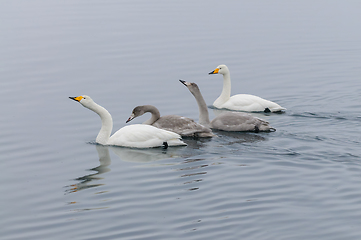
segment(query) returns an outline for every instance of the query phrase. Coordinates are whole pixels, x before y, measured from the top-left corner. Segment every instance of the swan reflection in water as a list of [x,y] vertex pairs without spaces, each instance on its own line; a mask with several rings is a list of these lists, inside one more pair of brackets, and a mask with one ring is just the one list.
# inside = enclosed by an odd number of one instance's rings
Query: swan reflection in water
[[138,149],[134,148],[112,147],[108,147],[111,148],[114,153],[123,161],[129,162],[144,163],[162,160],[162,159],[175,158],[180,157],[179,155],[179,151],[181,151],[181,147],[175,147],[166,149],[160,148]]
[[108,166],[111,164],[111,159],[109,153],[108,146],[96,145],[95,146],[98,153],[100,165],[96,167],[89,169],[91,171],[95,171],[95,173],[94,173],[73,179],[80,182],[79,183],[68,186],[66,186],[70,188],[66,190],[66,193],[71,193],[90,188],[95,187],[101,186],[104,184],[98,183],[99,184],[91,183],[94,180],[99,180],[104,179],[98,175],[108,172],[111,170]]
[[215,131],[213,132],[219,137],[211,138],[187,139],[188,138],[183,139],[188,145],[186,148],[182,147],[175,147],[166,149],[160,148],[141,149],[112,146],[105,146],[97,144],[95,146],[98,153],[99,161],[100,162],[99,166],[89,169],[91,171],[96,171],[92,173],[75,179],[78,183],[67,186],[66,193],[73,193],[85,189],[87,189],[104,185],[103,183],[93,182],[95,181],[104,179],[100,175],[105,173],[111,171],[110,165],[111,161],[109,150],[110,148],[122,161],[138,163],[147,163],[167,159],[176,158],[187,159],[187,158],[208,152],[207,148],[213,148],[219,145],[227,146],[236,143],[256,142],[266,140],[263,136],[257,134],[237,132]]
[[98,154],[100,165],[96,167],[89,169],[91,171],[95,171],[95,172],[75,179],[73,180],[79,181],[79,183],[66,186],[68,189],[64,192],[69,193],[73,193],[82,190],[100,186],[105,185],[101,183],[95,183],[94,180],[102,180],[101,174],[111,171],[109,167],[111,160],[109,152],[109,147],[122,161],[140,163],[144,163],[156,161],[164,159],[181,157],[176,153],[183,148],[174,147],[166,149],[160,148],[140,149],[119,147],[115,146],[105,146],[97,144],[95,146]]

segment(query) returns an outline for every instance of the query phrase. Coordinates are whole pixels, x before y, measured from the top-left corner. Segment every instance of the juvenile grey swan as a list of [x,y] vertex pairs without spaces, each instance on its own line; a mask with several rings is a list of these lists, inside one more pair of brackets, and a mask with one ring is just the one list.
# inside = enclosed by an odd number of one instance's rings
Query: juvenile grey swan
[[287,109],[282,107],[276,103],[272,102],[273,101],[266,100],[257,96],[246,94],[239,94],[231,96],[231,81],[230,74],[229,70],[227,66],[223,64],[218,66],[215,70],[208,74],[218,74],[218,73],[223,75],[223,89],[221,95],[214,101],[213,106],[220,109],[225,109],[241,111],[252,112],[280,112]]
[[210,128],[219,130],[228,131],[247,131],[254,132],[267,131],[265,132],[275,131],[276,129],[271,127],[268,122],[262,119],[255,117],[250,114],[238,112],[226,112],[222,113],[215,118],[210,122],[209,117],[207,106],[203,97],[196,83],[191,83],[181,80],[179,81],[184,84],[194,96],[197,102],[199,109],[199,123]]
[[99,115],[101,119],[102,125],[100,130],[96,138],[96,143],[103,145],[119,146],[135,148],[143,148],[162,147],[166,148],[169,146],[178,146],[187,145],[182,141],[180,140],[181,136],[173,132],[168,131],[151,126],[139,124],[137,124],[126,126],[120,129],[111,136],[113,125],[112,117],[108,111],[103,107],[95,103],[89,96],[83,95],[84,96],[72,97],[68,97],[78,102],[85,107],[93,111]]
[[183,137],[213,137],[214,135],[209,127],[204,126],[196,122],[192,119],[176,115],[172,115],[160,116],[159,110],[155,107],[151,105],[141,105],[143,106],[138,106],[134,108],[131,115],[126,122],[128,122],[135,118],[143,115],[148,112],[152,114],[150,119],[142,123],[154,126],[158,128],[170,131],[177,133]]

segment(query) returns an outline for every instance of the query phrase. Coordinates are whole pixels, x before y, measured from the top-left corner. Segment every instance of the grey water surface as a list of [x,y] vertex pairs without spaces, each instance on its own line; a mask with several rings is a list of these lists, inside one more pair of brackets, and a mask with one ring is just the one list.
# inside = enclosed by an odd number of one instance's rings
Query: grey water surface
[[[68,1],[0,1],[0,99],[1,103],[0,126],[0,240],[35,239],[256,239],[261,240],[288,239],[361,239],[361,25],[361,1],[288,1],[284,0],[268,1],[97,1]],[[198,119],[198,109],[192,94],[177,80],[181,79],[198,84],[208,105],[218,97],[222,88],[222,75],[207,75],[220,64],[228,64],[232,80],[232,94],[243,93],[253,94],[276,102],[288,110],[282,114],[253,114],[270,122],[278,131],[270,133],[238,133],[214,132],[219,136],[212,139],[185,139],[189,146],[164,149],[132,149],[95,145],[94,141],[100,127],[100,117],[67,97],[87,94],[113,115],[114,131],[124,126],[134,106],[149,104],[157,106],[162,115],[175,114]],[[149,114],[133,120],[130,124],[145,122]],[[210,109],[211,119],[217,113]]]

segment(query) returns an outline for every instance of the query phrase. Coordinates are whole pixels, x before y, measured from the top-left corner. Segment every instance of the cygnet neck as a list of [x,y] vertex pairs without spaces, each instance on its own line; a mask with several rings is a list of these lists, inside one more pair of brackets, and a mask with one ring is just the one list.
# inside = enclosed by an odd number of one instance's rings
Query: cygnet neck
[[209,115],[206,103],[199,89],[200,88],[194,88],[190,89],[191,92],[194,96],[197,102],[199,110],[199,123],[207,127],[210,127],[210,124]]
[[144,105],[143,107],[143,111],[146,112],[150,112],[151,114],[151,118],[144,122],[143,124],[146,124],[151,125],[157,121],[160,117],[160,113],[158,109],[155,107],[151,105]]

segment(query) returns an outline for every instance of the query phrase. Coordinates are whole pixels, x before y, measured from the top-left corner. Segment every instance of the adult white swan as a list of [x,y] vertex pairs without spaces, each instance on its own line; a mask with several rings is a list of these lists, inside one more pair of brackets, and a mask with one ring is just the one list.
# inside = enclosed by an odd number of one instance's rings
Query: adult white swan
[[160,116],[159,110],[155,107],[151,105],[145,105],[141,106],[138,106],[134,108],[130,116],[126,122],[128,122],[135,118],[140,116],[148,112],[152,114],[150,119],[149,119],[142,124],[152,125],[152,126],[177,133],[184,137],[213,137],[214,135],[209,127],[206,127],[196,122],[192,119],[176,115],[172,115]]
[[226,112],[222,113],[215,118],[210,122],[209,117],[207,106],[201,93],[196,83],[191,83],[181,80],[179,81],[184,84],[194,96],[197,102],[199,109],[199,123],[214,129],[226,131],[249,131],[254,132],[267,131],[267,132],[277,130],[271,127],[268,122],[262,119],[255,117],[250,114],[238,112]]
[[218,73],[223,75],[223,89],[221,95],[214,101],[213,106],[220,109],[225,109],[242,111],[251,112],[280,112],[287,109],[282,107],[276,103],[272,102],[273,101],[266,100],[257,96],[246,94],[239,94],[231,96],[231,81],[229,69],[226,65],[220,65],[214,70],[208,74],[216,74]]
[[109,112],[104,108],[94,102],[89,96],[83,95],[84,96],[73,97],[69,97],[69,98],[79,102],[85,107],[93,111],[99,115],[102,121],[102,125],[97,137],[96,142],[103,145],[108,145],[128,147],[137,148],[145,148],[158,147],[163,146],[165,149],[169,146],[176,146],[187,145],[182,141],[180,140],[181,136],[173,132],[168,131],[164,130],[148,125],[138,124],[126,126],[120,129],[111,136],[113,124],[112,118]]

